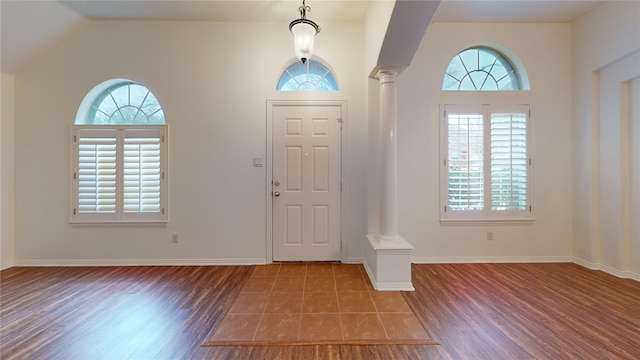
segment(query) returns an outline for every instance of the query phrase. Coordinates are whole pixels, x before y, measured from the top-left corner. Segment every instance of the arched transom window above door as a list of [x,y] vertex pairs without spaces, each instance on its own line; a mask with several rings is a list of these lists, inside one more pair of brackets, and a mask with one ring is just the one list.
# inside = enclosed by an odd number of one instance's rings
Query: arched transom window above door
[[290,62],[280,77],[277,86],[277,91],[335,91],[339,90],[337,81],[329,64],[314,56],[304,64],[296,58],[296,59]]

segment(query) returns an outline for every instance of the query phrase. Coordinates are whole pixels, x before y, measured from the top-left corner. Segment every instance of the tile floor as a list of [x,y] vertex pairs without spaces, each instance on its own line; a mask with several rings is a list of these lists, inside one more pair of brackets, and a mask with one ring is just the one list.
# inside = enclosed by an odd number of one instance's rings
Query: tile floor
[[319,263],[296,263],[257,266],[226,315],[213,331],[204,345],[274,344],[337,343],[391,343],[426,344],[434,342],[409,307],[400,292],[378,292],[373,289],[362,265]]

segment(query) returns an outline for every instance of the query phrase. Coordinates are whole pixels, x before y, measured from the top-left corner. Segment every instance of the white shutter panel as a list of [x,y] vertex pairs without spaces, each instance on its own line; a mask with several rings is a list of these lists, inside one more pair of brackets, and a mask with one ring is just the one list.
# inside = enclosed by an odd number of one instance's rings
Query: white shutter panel
[[145,131],[129,130],[125,132],[124,145],[123,170],[123,209],[125,213],[161,213],[161,134]]
[[453,210],[482,210],[484,206],[484,184],[483,177],[484,167],[484,143],[483,118],[482,113],[474,114],[461,114],[453,112],[446,114],[447,120],[447,138],[448,202],[448,209]]
[[78,167],[76,177],[78,193],[77,214],[105,213],[112,214],[117,212],[117,181],[116,166],[117,162],[116,153],[116,131],[79,131],[77,137],[77,151]]
[[528,184],[527,179],[528,156],[527,151],[527,112],[499,113],[491,113],[491,210],[510,210],[521,211],[527,209]]
[[139,128],[125,126],[105,128],[107,126],[75,126],[73,130],[73,157],[74,171],[73,176],[71,221],[77,223],[106,223],[167,222],[166,204],[167,188],[165,176],[166,170],[166,126],[146,126]]

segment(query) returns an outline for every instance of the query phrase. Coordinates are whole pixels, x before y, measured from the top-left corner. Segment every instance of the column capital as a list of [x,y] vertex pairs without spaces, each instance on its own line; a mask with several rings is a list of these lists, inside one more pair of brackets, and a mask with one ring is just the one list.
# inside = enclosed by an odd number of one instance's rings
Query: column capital
[[399,67],[378,67],[372,73],[373,77],[381,81],[381,83],[388,82],[393,82],[397,76],[403,69]]

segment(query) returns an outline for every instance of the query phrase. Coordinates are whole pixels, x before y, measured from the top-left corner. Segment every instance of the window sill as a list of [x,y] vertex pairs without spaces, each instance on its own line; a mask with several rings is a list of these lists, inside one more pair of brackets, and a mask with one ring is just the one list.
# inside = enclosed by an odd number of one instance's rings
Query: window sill
[[136,222],[132,221],[130,222],[70,222],[72,227],[85,228],[120,228],[127,227],[150,228],[162,228],[166,227],[168,223],[167,221],[151,222]]
[[490,225],[498,226],[521,225],[532,225],[536,220],[532,218],[527,219],[440,219],[440,224],[444,226],[467,226]]

